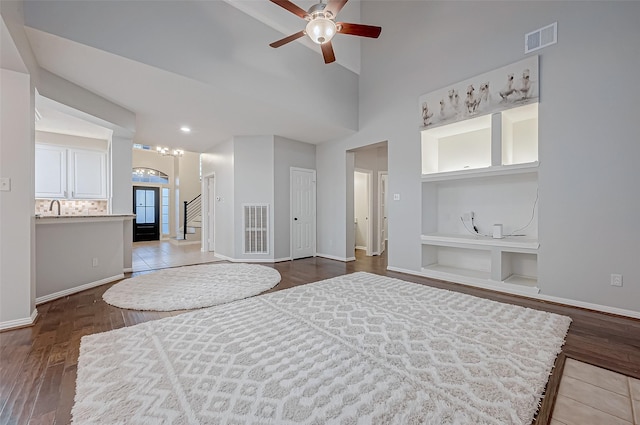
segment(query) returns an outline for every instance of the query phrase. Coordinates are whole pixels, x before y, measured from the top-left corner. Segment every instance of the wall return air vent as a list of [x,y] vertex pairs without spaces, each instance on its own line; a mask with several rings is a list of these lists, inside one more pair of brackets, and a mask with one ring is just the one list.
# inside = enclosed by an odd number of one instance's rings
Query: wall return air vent
[[269,204],[243,204],[243,219],[244,227],[243,225],[244,239],[243,246],[245,254],[269,254],[269,218],[268,216]]
[[553,44],[557,43],[557,22],[554,23],[539,29],[526,34],[525,37],[525,54],[532,52]]

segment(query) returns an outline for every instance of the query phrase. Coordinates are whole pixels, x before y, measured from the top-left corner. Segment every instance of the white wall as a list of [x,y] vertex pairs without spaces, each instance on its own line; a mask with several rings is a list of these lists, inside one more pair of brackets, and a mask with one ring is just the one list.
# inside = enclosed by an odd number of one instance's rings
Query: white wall
[[[344,191],[346,150],[388,139],[389,146],[389,266],[418,271],[420,267],[421,198],[419,113],[417,100],[420,95],[522,59],[524,33],[558,21],[558,44],[540,50],[539,159],[539,286],[542,294],[640,312],[640,268],[638,244],[640,229],[636,224],[640,211],[638,192],[640,147],[636,138],[640,131],[640,86],[631,83],[640,64],[636,40],[640,39],[640,2],[390,2],[362,3],[362,20],[368,22],[384,22],[382,36],[373,43],[363,43],[362,71],[360,81],[360,131],[351,137],[318,146],[318,204],[328,206],[319,210],[319,252],[345,257],[346,239],[344,229],[347,207]],[[623,273],[624,287],[615,289],[609,285],[609,273]],[[400,194],[400,201],[393,201],[393,194]]]
[[183,223],[184,209],[184,201],[189,202],[197,196],[201,194],[201,184],[199,172],[200,166],[200,153],[185,151],[183,156],[179,158],[179,207],[180,211],[178,227],[181,227]]
[[0,68],[0,84],[2,91],[0,110],[0,177],[10,179],[10,191],[0,191],[0,328],[30,324],[35,307],[34,299],[35,287],[34,254],[34,241],[35,237],[34,218],[35,187],[34,182],[34,93],[29,75]]
[[315,152],[317,146],[276,136],[274,140],[274,226],[273,230],[274,242],[274,259],[291,258],[290,245],[290,167],[309,169],[315,169],[316,163]]
[[216,145],[210,152],[202,154],[202,171],[203,177],[209,176],[215,173],[215,189],[216,193],[215,210],[215,225],[214,230],[215,248],[215,252],[227,257],[233,258],[235,253],[234,246],[234,227],[235,223],[234,208],[234,142],[231,138],[230,140]]
[[0,191],[0,329],[30,324],[35,317],[35,235],[34,212],[35,183],[34,170],[34,118],[35,92],[32,74],[37,73],[37,64],[29,46],[23,27],[22,2],[0,2],[1,23],[0,52],[0,84],[1,90],[0,109],[0,177],[11,178],[11,192]]

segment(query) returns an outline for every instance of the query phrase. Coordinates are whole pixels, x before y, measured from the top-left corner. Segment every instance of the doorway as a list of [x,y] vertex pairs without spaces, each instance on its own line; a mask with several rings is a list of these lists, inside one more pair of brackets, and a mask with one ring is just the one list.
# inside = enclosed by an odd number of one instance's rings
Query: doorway
[[372,228],[372,203],[371,190],[372,186],[371,181],[372,175],[372,171],[368,170],[356,170],[354,173],[354,214],[355,236],[355,249],[365,250],[367,256],[371,256]]
[[[388,228],[387,222],[388,210],[387,194],[389,189],[388,184],[388,144],[386,141],[346,151],[347,191],[346,211],[348,219],[346,241],[346,252],[353,252],[357,249],[358,255],[354,255],[351,259],[380,255],[387,252]],[[357,184],[359,178],[357,172],[364,172],[367,176],[366,183]],[[365,207],[355,205],[359,203],[368,205]],[[361,181],[365,181],[363,176],[360,176]]]
[[314,170],[291,167],[290,172],[290,217],[291,225],[290,229],[291,259],[295,259],[315,256],[316,252],[316,171]]
[[135,217],[133,221],[133,242],[144,241],[160,240],[160,207],[159,188],[155,187],[133,186],[133,201]]

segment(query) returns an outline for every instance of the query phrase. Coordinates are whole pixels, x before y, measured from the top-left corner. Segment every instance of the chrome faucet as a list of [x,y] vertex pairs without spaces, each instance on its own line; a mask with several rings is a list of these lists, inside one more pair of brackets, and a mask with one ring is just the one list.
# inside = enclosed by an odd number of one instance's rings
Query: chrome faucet
[[60,204],[59,200],[55,199],[53,200],[52,200],[50,204],[49,211],[52,211],[54,203],[56,203],[58,208],[57,216],[58,215],[59,217],[60,213]]

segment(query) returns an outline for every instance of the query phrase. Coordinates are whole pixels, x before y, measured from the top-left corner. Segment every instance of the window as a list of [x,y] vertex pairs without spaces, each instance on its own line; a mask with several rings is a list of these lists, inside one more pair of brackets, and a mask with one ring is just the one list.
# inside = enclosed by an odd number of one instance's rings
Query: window
[[161,218],[162,228],[162,234],[169,234],[169,188],[162,188]]
[[133,182],[155,183],[164,184],[169,184],[169,176],[162,172],[154,169],[140,167],[138,168],[134,168],[132,174],[132,178]]

